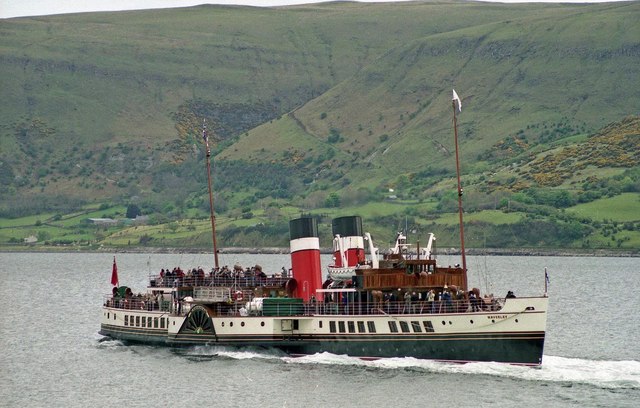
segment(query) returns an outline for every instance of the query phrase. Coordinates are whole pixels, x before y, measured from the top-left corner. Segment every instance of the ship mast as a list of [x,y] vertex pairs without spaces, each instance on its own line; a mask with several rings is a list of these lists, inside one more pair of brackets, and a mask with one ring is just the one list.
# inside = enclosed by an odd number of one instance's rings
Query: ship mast
[[[461,253],[464,284],[465,285],[464,290],[468,290],[466,260],[464,240],[463,210],[462,201],[463,190],[461,184],[460,167],[459,156],[458,139],[457,124],[456,109],[461,110],[461,102],[455,90],[453,90],[452,109],[453,107],[453,121],[455,145],[456,166],[457,180],[458,203],[459,219],[460,233]],[[458,106],[455,105],[457,101]]]
[[215,227],[215,223],[214,206],[212,189],[211,172],[211,152],[208,139],[206,124],[206,119],[203,122],[203,137],[206,147],[206,160],[207,168],[208,184],[208,188],[210,207],[210,215],[211,223],[212,239],[214,259],[214,266],[217,270],[219,268],[219,264],[217,246]]

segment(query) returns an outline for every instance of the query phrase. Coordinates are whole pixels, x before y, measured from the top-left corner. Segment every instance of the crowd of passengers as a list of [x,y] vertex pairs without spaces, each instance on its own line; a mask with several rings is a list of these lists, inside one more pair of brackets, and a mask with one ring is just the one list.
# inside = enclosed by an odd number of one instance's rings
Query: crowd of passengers
[[[502,307],[493,294],[480,296],[480,291],[475,288],[466,292],[452,285],[441,290],[420,291],[401,289],[385,292],[375,290],[371,292],[371,302],[356,301],[351,294],[326,293],[323,302],[317,302],[313,295],[308,305],[310,313],[340,312],[353,314],[382,312],[392,314],[437,313],[455,313],[498,310]],[[220,268],[213,268],[208,274],[200,267],[184,271],[179,267],[162,269],[152,282],[151,287],[205,286],[228,283],[232,279],[236,284],[238,280],[247,280],[246,285],[257,286],[269,279],[287,279],[292,273],[284,267],[270,276],[264,273],[260,265],[244,268],[237,264],[230,268],[226,265]],[[167,294],[133,294],[130,288],[126,288],[124,293],[120,293],[119,289],[114,286],[112,298],[107,301],[107,306],[129,309],[146,310],[165,310],[173,305],[175,310],[179,310],[182,302],[178,299],[173,299]],[[354,287],[350,280],[345,284],[326,279],[322,288],[347,288]],[[506,298],[515,297],[512,291],[508,291]],[[366,303],[368,311],[362,310],[361,306]]]
[[[475,288],[467,292],[455,287],[446,287],[438,292],[432,289],[425,292],[398,289],[390,292],[371,291],[372,298],[369,313],[376,312],[381,312],[392,314],[439,313],[456,313],[486,311],[495,311],[501,308],[499,301],[491,294],[480,297],[479,290]],[[341,305],[345,313],[363,313],[356,311],[360,304],[345,294],[325,294],[324,301],[319,303],[319,307],[323,310],[327,308],[326,304],[330,304],[329,310]],[[508,291],[506,298],[515,297],[512,291]],[[317,303],[313,296],[310,303]]]
[[426,292],[406,291],[400,291],[383,294],[382,301],[387,313],[455,313],[485,311],[497,310],[500,307],[492,294],[480,297],[479,290],[475,289],[466,292],[460,289],[455,288],[446,288],[441,291],[436,291],[432,289]]
[[[130,288],[124,287],[124,291],[117,287],[113,287],[112,297],[106,301],[106,307],[114,307],[123,309],[142,310],[152,311],[161,309],[165,310],[169,307],[171,296],[169,295],[164,295],[168,299],[164,299],[162,294],[154,294],[150,293],[140,294],[142,293],[134,294]],[[163,300],[165,304],[163,309]]]
[[[489,311],[497,311],[502,307],[492,293],[481,297],[479,289],[474,288],[466,292],[454,285],[446,286],[441,290],[432,289],[425,291],[398,288],[397,290],[387,291],[371,290],[371,298],[376,308],[388,313],[439,313]],[[328,277],[323,284],[323,289],[351,288],[355,286],[352,281],[338,282]],[[349,303],[348,297],[338,294],[325,294],[324,303]],[[508,291],[506,298],[515,298],[513,291]],[[311,302],[316,302],[314,297]]]
[[151,286],[160,287],[199,286],[205,286],[214,285],[217,281],[221,282],[225,282],[229,280],[245,280],[254,282],[269,279],[287,279],[291,274],[291,270],[284,267],[279,271],[268,276],[259,265],[244,268],[240,265],[236,264],[231,268],[226,265],[222,267],[213,268],[208,274],[200,267],[186,270],[186,272],[179,267],[162,269],[157,277],[151,281]]

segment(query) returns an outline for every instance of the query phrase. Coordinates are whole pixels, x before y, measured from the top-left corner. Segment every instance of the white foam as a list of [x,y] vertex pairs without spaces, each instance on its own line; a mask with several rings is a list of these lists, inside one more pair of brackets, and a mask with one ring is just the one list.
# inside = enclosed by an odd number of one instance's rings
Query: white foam
[[640,361],[602,361],[550,356],[544,356],[542,366],[537,368],[490,362],[459,364],[452,364],[412,358],[391,358],[367,361],[352,357],[327,353],[321,353],[315,355],[296,358],[286,357],[282,359],[287,363],[311,364],[351,365],[393,369],[414,367],[429,372],[460,374],[487,375],[519,379],[532,381],[581,383],[607,389],[640,389]]
[[242,360],[258,358],[263,359],[278,359],[282,357],[282,353],[277,354],[262,350],[257,351],[249,349],[236,349],[231,347],[215,346],[196,346],[187,350],[184,354],[188,356],[220,356],[238,360]]
[[517,366],[503,363],[485,362],[458,364],[416,359],[411,357],[401,358],[387,358],[370,361],[344,355],[338,355],[325,352],[307,356],[297,357],[283,356],[280,352],[267,350],[252,350],[210,346],[198,346],[187,351],[186,355],[197,356],[221,356],[237,360],[256,359],[278,359],[288,364],[342,365],[368,367],[390,370],[412,368],[430,373],[438,373],[480,375],[486,375],[531,381],[584,384],[606,389],[640,389],[640,361],[607,361],[572,358],[544,355],[542,367]]

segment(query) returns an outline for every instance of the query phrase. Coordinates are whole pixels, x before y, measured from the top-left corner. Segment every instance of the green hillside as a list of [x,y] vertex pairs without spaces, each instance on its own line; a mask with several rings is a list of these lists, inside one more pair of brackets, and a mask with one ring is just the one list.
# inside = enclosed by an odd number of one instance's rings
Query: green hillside
[[[418,232],[437,231],[443,244],[456,246],[456,226],[450,220],[455,209],[454,152],[451,121],[451,88],[458,90],[464,107],[458,117],[470,245],[504,247],[640,248],[640,216],[618,219],[618,208],[635,204],[640,193],[638,106],[640,102],[640,4],[633,2],[594,4],[496,4],[442,1],[384,4],[334,3],[273,8],[207,6],[168,10],[84,14],[0,20],[0,106],[0,243],[15,244],[31,234],[51,243],[206,247],[211,239],[206,226],[208,203],[200,125],[205,118],[215,140],[214,176],[221,240],[228,246],[287,246],[287,220],[304,212],[325,216],[362,214],[368,227],[385,241],[406,224]],[[153,225],[93,227],[71,216],[96,210],[124,218],[126,206],[136,204]],[[322,224],[321,232],[329,238],[328,224]]]

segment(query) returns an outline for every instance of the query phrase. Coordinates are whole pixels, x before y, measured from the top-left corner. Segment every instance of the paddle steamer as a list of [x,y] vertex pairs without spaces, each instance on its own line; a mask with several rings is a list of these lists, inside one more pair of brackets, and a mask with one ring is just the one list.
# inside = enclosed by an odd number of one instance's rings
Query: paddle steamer
[[[173,346],[193,346],[198,345],[276,348],[294,356],[326,352],[370,359],[394,357],[406,357],[455,362],[491,361],[534,366],[542,363],[548,303],[546,292],[539,296],[498,298],[480,293],[478,289],[468,287],[462,224],[462,190],[458,176],[462,261],[462,265],[439,265],[434,254],[436,239],[431,233],[424,248],[410,247],[403,232],[397,235],[395,245],[383,254],[375,247],[371,234],[363,233],[361,218],[356,216],[333,219],[333,264],[328,266],[325,280],[320,262],[320,246],[316,217],[303,217],[290,221],[291,270],[267,276],[258,265],[248,272],[239,267],[228,271],[218,265],[212,195],[210,190],[215,266],[211,271],[168,271],[150,276],[146,295],[134,295],[130,289],[118,286],[115,259],[112,280],[113,292],[104,299],[100,334],[126,342]],[[457,152],[456,104],[460,102],[454,90],[453,110]],[[207,167],[210,175],[208,139],[204,130],[204,139],[207,144]]]

